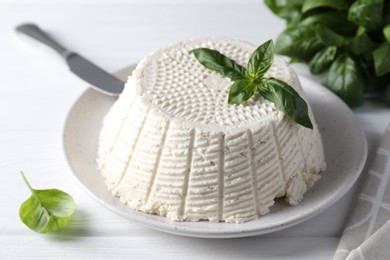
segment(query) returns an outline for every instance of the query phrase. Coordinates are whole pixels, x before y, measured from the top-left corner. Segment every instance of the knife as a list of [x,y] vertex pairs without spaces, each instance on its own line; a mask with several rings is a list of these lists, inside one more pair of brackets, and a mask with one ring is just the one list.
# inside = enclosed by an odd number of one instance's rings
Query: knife
[[23,24],[16,27],[17,32],[27,35],[52,48],[62,56],[68,65],[69,69],[80,78],[91,84],[92,88],[105,94],[113,96],[119,95],[123,90],[124,86],[124,82],[97,66],[85,58],[78,54],[65,48],[54,40],[44,32],[35,24],[27,23],[29,24]]

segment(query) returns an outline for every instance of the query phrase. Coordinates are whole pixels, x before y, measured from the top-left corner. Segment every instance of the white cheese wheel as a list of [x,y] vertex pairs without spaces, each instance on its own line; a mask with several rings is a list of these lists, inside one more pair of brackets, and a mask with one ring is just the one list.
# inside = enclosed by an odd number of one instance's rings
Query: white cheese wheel
[[[256,94],[244,105],[228,105],[227,98],[232,81],[202,66],[189,51],[194,48],[205,47],[217,50],[245,66],[255,47],[251,44],[224,38],[204,38],[179,42],[155,51],[141,61],[127,82],[124,91],[104,119],[99,141],[97,165],[105,178],[108,189],[123,202],[133,209],[168,217],[175,221],[198,221],[203,220],[242,223],[267,213],[277,197],[285,197],[288,203],[295,205],[299,203],[308,187],[312,186],[325,166],[322,141],[310,107],[308,112],[315,129],[307,129],[286,118],[274,105]],[[306,100],[305,94],[296,75],[281,58],[275,57],[274,62],[266,75],[288,82]]]

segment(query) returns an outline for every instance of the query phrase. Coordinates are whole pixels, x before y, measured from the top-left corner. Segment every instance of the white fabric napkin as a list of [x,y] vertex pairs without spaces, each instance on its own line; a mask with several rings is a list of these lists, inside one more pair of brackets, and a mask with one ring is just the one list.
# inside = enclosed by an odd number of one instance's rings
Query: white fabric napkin
[[348,259],[349,260],[381,260],[390,259],[390,124],[389,124],[376,155],[373,164],[368,172],[355,206],[347,225],[342,235],[335,255],[334,260]]

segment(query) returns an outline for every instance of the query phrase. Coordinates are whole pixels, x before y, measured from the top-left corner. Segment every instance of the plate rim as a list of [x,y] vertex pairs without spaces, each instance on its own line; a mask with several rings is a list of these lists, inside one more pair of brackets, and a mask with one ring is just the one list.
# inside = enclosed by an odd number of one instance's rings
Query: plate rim
[[[346,182],[339,186],[342,191],[333,196],[328,196],[323,204],[319,207],[313,207],[305,214],[298,217],[289,218],[285,223],[260,229],[255,227],[251,228],[230,231],[220,230],[210,230],[198,229],[191,227],[181,227],[179,223],[193,223],[191,222],[173,222],[164,217],[149,214],[137,211],[135,215],[125,212],[101,198],[91,190],[88,187],[79,177],[70,160],[65,144],[66,140],[65,136],[67,127],[71,119],[70,117],[74,108],[86,94],[91,91],[97,91],[88,88],[77,98],[71,106],[67,114],[63,125],[62,138],[62,148],[67,164],[70,169],[73,176],[81,188],[91,197],[101,205],[117,215],[129,220],[133,221],[153,229],[172,234],[190,237],[207,238],[230,238],[245,237],[266,234],[282,230],[293,226],[303,222],[317,215],[327,209],[342,198],[353,186],[363,171],[367,159],[368,151],[367,139],[362,128],[358,124],[358,131],[361,135],[362,157],[358,164],[355,167],[352,181]],[[328,89],[316,82],[304,76],[297,75],[301,83],[306,82],[320,88],[332,97],[340,100],[347,110],[352,111],[341,99]],[[241,225],[243,224],[226,223],[222,222],[218,223],[207,222],[211,225],[217,224],[224,225]],[[124,71],[128,70],[130,66],[113,73],[119,75]],[[153,217],[163,218],[164,222],[151,219]],[[352,112],[353,120],[357,120]],[[305,90],[304,84],[302,85]]]

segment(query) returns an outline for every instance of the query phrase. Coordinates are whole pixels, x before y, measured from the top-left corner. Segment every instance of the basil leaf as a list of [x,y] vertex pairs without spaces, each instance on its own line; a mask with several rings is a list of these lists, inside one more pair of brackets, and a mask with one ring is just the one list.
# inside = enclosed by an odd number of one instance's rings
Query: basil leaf
[[288,117],[296,122],[301,125],[308,128],[313,129],[312,123],[308,114],[308,108],[307,104],[299,95],[293,88],[286,83],[280,80],[273,78],[264,78],[257,87],[258,93],[266,99],[275,104],[275,107],[282,112]]
[[194,49],[189,52],[193,53],[196,59],[204,66],[209,69],[217,72],[220,74],[233,80],[236,80],[245,78],[246,69],[242,66],[233,60],[229,58],[217,51],[205,48],[197,48],[199,49]]
[[247,68],[249,74],[252,78],[256,79],[264,75],[267,70],[269,69],[272,64],[274,56],[274,45],[272,40],[270,40],[260,45],[252,54],[248,62]]
[[313,9],[321,7],[327,7],[332,8],[338,10],[343,10],[348,9],[349,5],[347,1],[345,0],[305,0],[303,5],[302,8],[302,12],[306,12]]
[[367,33],[363,32],[362,32],[351,40],[348,45],[348,50],[352,52],[353,54],[358,55],[369,53],[371,53],[377,46],[377,44],[371,39]]
[[314,55],[309,64],[310,71],[314,74],[318,74],[324,72],[330,65],[335,58],[337,51],[337,47],[333,46],[329,46],[320,51]]
[[76,208],[76,205],[72,197],[68,194],[62,191],[56,189],[38,190],[33,189],[28,182],[23,173],[21,173],[24,180],[32,193],[32,195],[20,206],[19,214],[20,218],[25,225],[36,232],[45,233],[53,232],[64,228],[70,220]]
[[[240,104],[249,100],[254,94],[256,90],[263,96],[275,104],[276,108],[286,114],[286,116],[305,127],[313,129],[308,113],[308,107],[306,103],[293,88],[283,81],[273,78],[264,78],[263,75],[268,70],[272,63],[274,55],[274,49],[272,40],[269,40],[257,48],[252,54],[248,62],[248,70],[243,68],[243,76],[246,78],[242,78],[239,70],[238,77],[230,88],[228,98],[228,104]],[[208,68],[216,71],[223,75],[227,74],[231,77],[231,71],[237,73],[236,68],[232,65],[235,62],[216,51],[202,48],[191,51],[202,65]]]
[[357,26],[351,22],[347,19],[347,15],[342,12],[334,11],[322,13],[312,15],[306,18],[300,22],[300,25],[307,26],[311,26],[315,24],[320,24],[329,28],[336,33],[340,34],[344,36],[350,36],[352,37],[355,33]]
[[244,79],[242,80],[238,80],[234,82],[230,89],[228,99],[228,104],[239,104],[244,102],[248,100],[254,93],[256,89],[256,86],[250,80]]
[[359,106],[363,104],[363,94],[364,86],[362,74],[360,73],[359,68],[356,62],[351,58],[347,55],[342,55],[334,61],[331,66],[329,70],[323,79],[323,84],[333,91],[339,96],[351,107],[355,107]]
[[373,52],[373,55],[375,67],[375,71],[377,76],[381,76],[389,72],[390,72],[390,43],[385,42],[378,48]]
[[348,15],[348,19],[353,22],[360,26],[365,27],[368,31],[372,31],[377,29],[381,26],[383,19],[383,14],[384,0],[356,0],[352,5],[349,10]]
[[323,47],[321,40],[318,36],[316,32],[316,28],[312,26],[291,26],[284,31],[280,34],[276,41],[275,48],[276,52],[280,54],[302,59],[307,60],[311,58],[315,53]]
[[383,34],[385,37],[388,43],[390,43],[390,24],[388,25],[387,26],[383,28]]
[[336,46],[338,47],[343,45],[345,41],[345,38],[335,33],[331,30],[325,26],[319,25],[317,28],[317,33],[322,42],[325,46]]
[[287,20],[289,24],[292,23],[298,22],[300,19],[301,13],[301,9],[303,0],[290,0],[286,1],[274,0],[264,0],[265,4],[269,7],[272,12],[278,16]]

